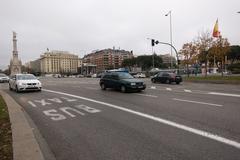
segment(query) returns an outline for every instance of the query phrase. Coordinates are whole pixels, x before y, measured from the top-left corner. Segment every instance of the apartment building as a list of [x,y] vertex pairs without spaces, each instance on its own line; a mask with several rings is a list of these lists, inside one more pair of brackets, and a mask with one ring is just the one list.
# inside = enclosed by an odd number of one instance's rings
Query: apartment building
[[109,69],[113,69],[121,67],[123,60],[126,59],[133,58],[133,54],[131,50],[131,52],[123,50],[111,49],[103,49],[105,50],[100,50],[93,53],[89,54],[85,56],[84,55],[83,62],[85,63],[92,64],[96,65],[96,68],[97,72]]

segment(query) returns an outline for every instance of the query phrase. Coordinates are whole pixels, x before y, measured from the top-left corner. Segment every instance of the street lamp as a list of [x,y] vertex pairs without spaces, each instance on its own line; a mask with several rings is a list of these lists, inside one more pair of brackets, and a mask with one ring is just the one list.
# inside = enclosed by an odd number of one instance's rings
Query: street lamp
[[240,11],[238,12],[236,13],[240,13]]
[[[172,22],[171,11],[170,11],[166,14],[164,15],[167,16],[169,15],[170,19],[170,44],[172,45]],[[170,58],[171,68],[171,70],[173,66],[172,59],[172,47],[171,48],[171,57]]]

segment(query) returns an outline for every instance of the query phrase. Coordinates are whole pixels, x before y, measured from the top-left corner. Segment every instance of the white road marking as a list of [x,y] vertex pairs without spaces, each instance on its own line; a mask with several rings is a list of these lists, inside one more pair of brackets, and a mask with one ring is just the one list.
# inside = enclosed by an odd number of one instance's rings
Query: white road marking
[[78,101],[76,99],[72,99],[65,97],[60,97],[63,99],[69,102],[73,102]]
[[41,99],[43,100],[33,100],[38,103],[39,103],[43,106],[52,104],[47,102],[46,103],[45,99]]
[[217,92],[210,92],[207,94],[216,95],[227,96],[236,97],[240,97],[240,95],[236,94],[223,93]]
[[28,101],[29,104],[33,107],[37,107],[32,101]]
[[147,97],[158,98],[158,96],[146,94],[135,94],[138,95]]
[[112,104],[96,100],[88,98],[70,94],[62,92],[44,89],[42,89],[42,90],[47,92],[59,94],[68,96],[84,100],[107,106],[113,108],[123,111],[140,116],[157,122],[174,127],[185,131],[199,135],[216,141],[232,146],[238,149],[240,149],[240,143],[236,141],[225,138],[212,133],[208,132],[193,128],[183,125],[167,120],[157,117],[147,114],[136,111],[119,106]]
[[99,90],[99,88],[89,87],[85,87],[86,89],[93,90]]
[[166,88],[167,91],[172,91],[172,89],[170,88]]
[[62,101],[58,98],[53,98],[51,99],[47,99],[50,101],[58,103],[62,103]]
[[221,107],[224,105],[210,103],[202,102],[194,101],[181,99],[173,98],[173,100],[178,101],[186,102],[193,103],[201,104],[215,106]]
[[186,92],[191,93],[193,91],[185,89],[183,90]]
[[156,89],[156,86],[151,86],[150,89]]

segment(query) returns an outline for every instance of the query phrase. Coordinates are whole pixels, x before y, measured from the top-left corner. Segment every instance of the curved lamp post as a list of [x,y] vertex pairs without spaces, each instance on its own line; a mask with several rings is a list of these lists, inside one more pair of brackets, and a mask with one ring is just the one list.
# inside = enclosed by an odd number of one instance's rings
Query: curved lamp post
[[157,43],[162,44],[163,44],[171,46],[171,48],[173,48],[176,54],[177,62],[177,72],[179,75],[179,60],[178,53],[176,49],[172,44],[164,42],[157,41],[154,43],[159,44]]

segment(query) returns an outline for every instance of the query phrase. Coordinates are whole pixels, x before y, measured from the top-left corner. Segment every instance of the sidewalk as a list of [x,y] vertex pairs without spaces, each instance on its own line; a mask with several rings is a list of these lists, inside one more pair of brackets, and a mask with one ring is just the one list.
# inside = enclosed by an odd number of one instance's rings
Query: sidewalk
[[24,111],[22,107],[15,102],[15,100],[6,93],[0,89],[0,93],[4,99],[7,105],[9,113],[12,131],[13,147],[13,159],[16,160],[44,160],[44,157],[38,143],[37,142],[33,132],[33,128],[31,128],[25,116],[24,115]]

